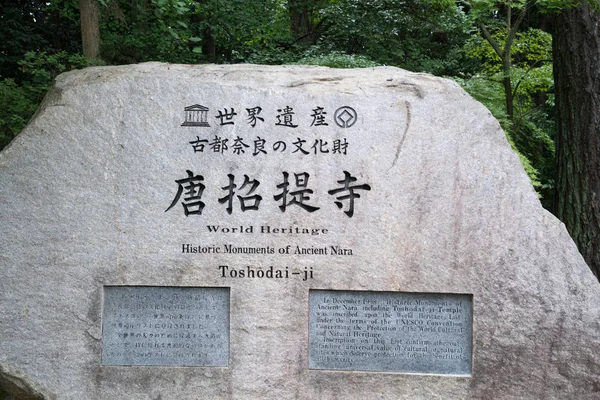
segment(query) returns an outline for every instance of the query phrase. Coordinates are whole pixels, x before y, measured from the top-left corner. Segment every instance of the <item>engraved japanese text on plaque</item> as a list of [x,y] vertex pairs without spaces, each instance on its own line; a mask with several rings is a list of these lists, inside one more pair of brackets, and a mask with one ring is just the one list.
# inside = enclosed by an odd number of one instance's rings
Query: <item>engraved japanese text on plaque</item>
[[412,293],[311,290],[309,310],[309,369],[382,371],[461,375],[470,375],[472,370],[472,296],[467,294]]
[[143,287],[105,286],[104,291],[103,327],[102,344],[102,365],[169,366],[228,366],[229,356],[229,288],[173,287]]

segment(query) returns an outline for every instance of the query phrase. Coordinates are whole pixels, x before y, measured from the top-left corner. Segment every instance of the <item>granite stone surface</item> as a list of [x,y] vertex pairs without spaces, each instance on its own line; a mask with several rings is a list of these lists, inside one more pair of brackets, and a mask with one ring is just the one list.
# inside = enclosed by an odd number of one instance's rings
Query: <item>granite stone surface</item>
[[[347,70],[297,66],[193,66],[150,63],[130,66],[90,68],[60,75],[28,127],[0,154],[0,382],[6,389],[44,399],[451,399],[596,399],[600,397],[600,287],[561,223],[542,208],[521,165],[493,116],[452,81],[389,67]],[[462,376],[421,372],[315,369],[310,367],[310,293],[317,290],[386,293],[461,294],[472,298],[472,371]],[[222,288],[229,292],[229,354],[227,366],[143,365],[106,365],[102,362],[104,295],[106,287]]]

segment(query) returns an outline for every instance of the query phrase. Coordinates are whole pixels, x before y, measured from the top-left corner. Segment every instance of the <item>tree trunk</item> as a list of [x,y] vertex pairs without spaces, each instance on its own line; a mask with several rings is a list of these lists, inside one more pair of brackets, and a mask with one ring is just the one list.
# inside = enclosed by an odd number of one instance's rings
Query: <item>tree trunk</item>
[[288,10],[290,18],[291,28],[294,38],[302,42],[307,42],[311,40],[310,36],[312,32],[311,20],[310,15],[311,11],[310,7],[309,0],[288,0]]
[[98,7],[95,0],[79,0],[82,39],[83,53],[86,58],[91,59],[96,59],[100,58],[100,40],[99,17]]
[[212,34],[212,29],[208,26],[203,33],[203,40],[202,51],[206,58],[208,62],[212,63],[216,63],[216,45],[214,37]]
[[508,119],[512,122],[514,115],[514,101],[512,88],[512,84],[510,75],[511,71],[510,51],[503,60],[503,71],[504,75],[503,80],[503,84],[505,95],[506,111]]
[[556,16],[553,43],[554,74],[556,97],[556,153],[557,157],[556,204],[557,215],[565,224],[584,258],[596,276],[600,278],[600,14],[585,3],[580,7],[568,9]]

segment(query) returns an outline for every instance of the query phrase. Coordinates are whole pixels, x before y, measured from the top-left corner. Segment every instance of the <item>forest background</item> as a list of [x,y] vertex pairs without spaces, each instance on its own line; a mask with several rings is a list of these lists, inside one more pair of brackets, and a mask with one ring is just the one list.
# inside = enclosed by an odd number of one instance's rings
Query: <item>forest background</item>
[[[558,56],[553,57],[553,34],[555,55],[576,40],[596,57],[588,69],[599,74],[588,79],[600,81],[600,45],[598,9],[579,0],[475,0],[465,1],[443,0],[4,0],[0,10],[0,150],[4,147],[25,127],[57,75],[69,70],[98,65],[113,65],[155,61],[193,64],[214,63],[293,64],[321,65],[338,68],[356,68],[388,65],[453,79],[474,97],[485,105],[500,122],[512,147],[518,154],[544,207],[563,220],[595,275],[600,273],[600,200],[594,196],[600,192],[600,121],[597,116],[599,89],[592,106],[590,120],[573,114],[584,111],[575,99],[561,106],[572,114],[560,113],[555,82]],[[559,144],[575,143],[576,133],[568,116],[581,120],[584,142],[562,153]],[[591,20],[591,32],[572,32],[569,24],[580,24]],[[593,154],[570,160],[568,153],[589,151],[591,139]],[[563,65],[587,63],[570,57],[565,48]],[[577,185],[569,169],[585,175],[584,182]],[[573,89],[585,94],[587,83],[583,82]],[[596,43],[588,43],[584,36],[591,33]]]

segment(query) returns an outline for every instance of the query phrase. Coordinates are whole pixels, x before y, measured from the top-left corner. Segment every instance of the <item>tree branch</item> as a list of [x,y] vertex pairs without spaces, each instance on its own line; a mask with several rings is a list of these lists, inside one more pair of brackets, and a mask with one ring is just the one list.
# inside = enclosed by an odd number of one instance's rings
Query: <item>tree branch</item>
[[[525,16],[528,8],[526,4],[521,11],[518,16],[513,26],[510,26],[511,19],[509,14],[508,21],[508,34],[504,50],[506,54],[510,54],[510,49],[516,35],[517,31]],[[509,8],[509,13],[512,13],[511,8]]]
[[520,78],[513,90],[512,95],[514,97],[516,97],[517,89],[518,91],[519,86],[527,75],[539,64],[537,63],[546,62],[551,62],[554,60],[550,59],[543,59],[541,60],[536,60]]
[[479,23],[479,28],[482,33],[484,37],[490,44],[502,61],[503,59],[504,61],[504,54],[505,54],[500,47],[498,43],[492,36],[485,25],[482,22],[480,25]]

